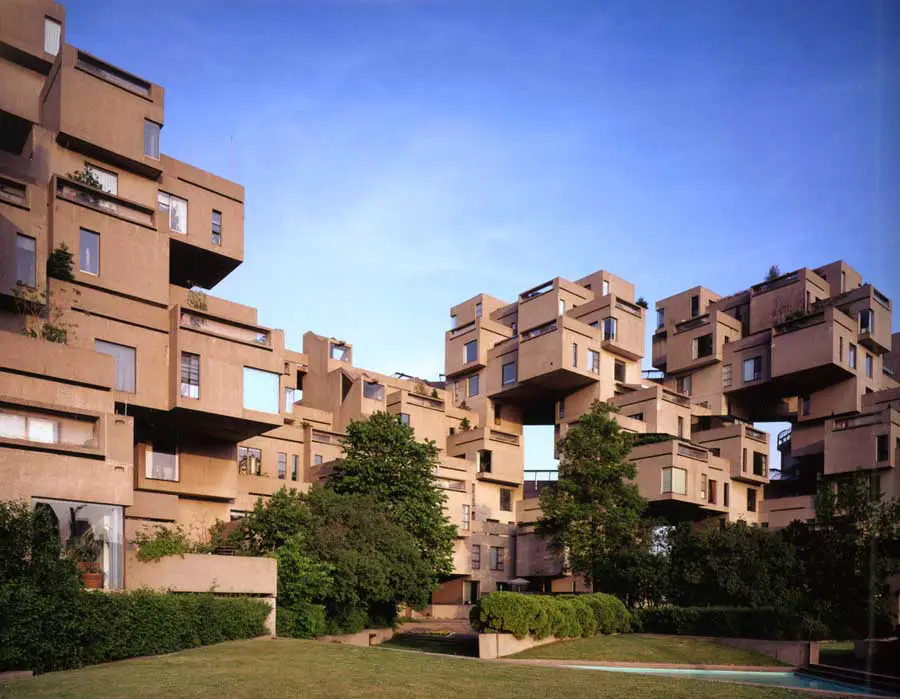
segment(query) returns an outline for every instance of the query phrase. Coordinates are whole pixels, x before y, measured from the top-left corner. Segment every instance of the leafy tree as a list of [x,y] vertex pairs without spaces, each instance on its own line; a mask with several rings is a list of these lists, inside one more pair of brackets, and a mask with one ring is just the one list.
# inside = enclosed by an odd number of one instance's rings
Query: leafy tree
[[637,305],[645,309],[649,309],[649,304],[643,296],[640,296],[636,301],[636,305]]
[[781,276],[781,272],[779,266],[773,264],[769,269],[765,277],[765,281],[771,281]]
[[742,522],[698,529],[686,524],[679,525],[671,533],[669,547],[670,593],[672,602],[682,606],[721,606],[794,608],[798,602],[797,586],[801,577],[801,571],[792,545],[768,531]]
[[53,278],[65,281],[74,281],[73,268],[74,263],[73,255],[65,243],[62,243],[48,256],[46,268],[47,276]]
[[802,579],[804,602],[808,610],[827,624],[835,637],[855,638],[880,635],[890,630],[888,610],[891,603],[888,578],[900,572],[900,500],[882,499],[880,493],[875,491],[867,474],[858,473],[839,480],[820,481],[815,500],[816,518],[814,523],[793,522],[781,535],[796,548],[804,567]]
[[540,501],[543,514],[536,527],[537,534],[547,540],[551,549],[564,556],[570,571],[584,575],[595,591],[605,591],[628,598],[634,563],[646,564],[648,560],[637,551],[649,552],[653,541],[653,522],[641,517],[646,504],[633,481],[637,467],[627,461],[632,445],[632,437],[623,431],[610,414],[614,409],[607,404],[596,401],[592,407],[559,443],[560,461],[558,480],[554,487],[542,490]]
[[376,412],[368,420],[352,422],[347,429],[347,436],[344,442],[344,456],[331,471],[326,485],[336,493],[370,495],[401,526],[416,539],[421,556],[432,572],[433,582],[453,571],[452,558],[456,529],[446,518],[443,509],[445,499],[434,478],[438,452],[434,441],[416,442],[413,429],[386,412]]

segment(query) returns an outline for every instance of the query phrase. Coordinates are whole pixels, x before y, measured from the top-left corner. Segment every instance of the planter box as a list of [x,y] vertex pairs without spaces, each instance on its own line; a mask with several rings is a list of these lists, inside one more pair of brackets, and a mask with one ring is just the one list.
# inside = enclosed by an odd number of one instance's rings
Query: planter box
[[530,648],[555,642],[559,639],[553,636],[538,640],[530,636],[518,640],[514,635],[506,633],[479,633],[478,638],[479,659],[494,659],[522,652]]
[[359,632],[352,634],[325,636],[320,637],[316,640],[327,642],[351,645],[356,646],[369,646],[378,645],[385,641],[390,640],[394,634],[393,628],[379,628],[377,629],[365,629]]

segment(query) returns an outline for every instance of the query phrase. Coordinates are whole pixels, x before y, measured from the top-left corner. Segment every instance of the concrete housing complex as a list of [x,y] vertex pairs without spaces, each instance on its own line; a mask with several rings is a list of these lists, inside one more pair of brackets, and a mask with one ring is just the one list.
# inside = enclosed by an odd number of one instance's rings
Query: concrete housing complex
[[[285,347],[283,331],[258,325],[257,310],[205,294],[243,261],[243,187],[160,153],[164,116],[164,89],[65,43],[65,9],[51,0],[17,0],[0,5],[0,434],[0,499],[21,498],[53,509],[64,541],[91,532],[100,543],[96,562],[107,589],[146,583],[146,571],[132,570],[128,542],[142,526],[176,523],[201,536],[214,521],[236,518],[283,486],[307,489],[339,455],[346,425],[379,410],[395,414],[441,450],[436,476],[451,520],[458,526],[454,576],[434,592],[434,603],[461,603],[524,576],[538,589],[579,589],[534,533],[539,491],[548,481],[523,469],[523,426],[545,424],[562,437],[596,399],[611,402],[621,427],[640,436],[632,453],[641,490],[655,512],[674,519],[740,519],[773,527],[810,517],[814,479],[863,468],[879,477],[883,492],[900,497],[896,468],[900,453],[900,335],[891,336],[891,302],[843,262],[794,272],[725,298],[699,287],[658,302],[651,354],[657,375],[642,373],[646,309],[636,304],[633,285],[603,269],[573,282],[559,277],[522,293],[511,304],[482,294],[453,307],[445,342],[445,382],[380,374],[353,366],[350,343],[306,332],[301,352]],[[770,481],[769,438],[753,421],[790,420],[794,428],[779,437],[786,479]],[[73,254],[73,281],[48,278],[45,261],[64,244]]]

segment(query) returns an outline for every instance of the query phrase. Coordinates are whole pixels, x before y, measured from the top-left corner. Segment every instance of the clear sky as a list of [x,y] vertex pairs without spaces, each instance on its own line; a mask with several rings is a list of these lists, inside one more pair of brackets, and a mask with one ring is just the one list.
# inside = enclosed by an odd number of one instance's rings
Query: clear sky
[[[187,0],[146,3],[68,0],[67,41],[166,88],[162,151],[245,185],[245,263],[212,292],[259,308],[261,324],[286,329],[289,346],[299,350],[306,329],[354,343],[354,364],[386,373],[401,371],[434,379],[443,369],[443,341],[450,306],[482,291],[512,301],[517,293],[557,275],[573,279],[602,267],[631,281],[649,303],[699,283],[725,295],[760,281],[771,263],[785,271],[844,258],[896,302],[900,293],[900,1],[885,0]],[[545,452],[527,457],[531,467],[545,464]]]

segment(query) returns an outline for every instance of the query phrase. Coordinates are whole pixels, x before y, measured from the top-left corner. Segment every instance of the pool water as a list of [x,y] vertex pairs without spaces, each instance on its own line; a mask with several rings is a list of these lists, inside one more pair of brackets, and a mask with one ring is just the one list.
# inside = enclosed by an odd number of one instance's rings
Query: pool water
[[612,672],[659,675],[700,679],[729,681],[771,686],[848,693],[879,697],[896,696],[889,693],[857,685],[847,684],[791,672],[774,672],[689,669],[603,666],[563,665],[567,668],[595,670]]

